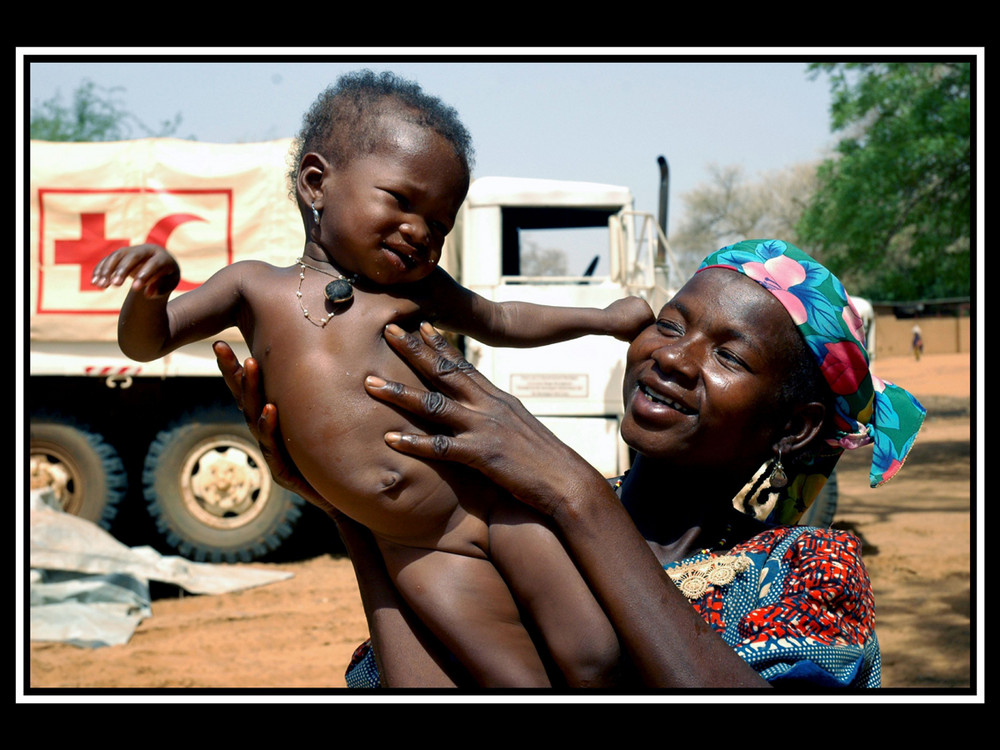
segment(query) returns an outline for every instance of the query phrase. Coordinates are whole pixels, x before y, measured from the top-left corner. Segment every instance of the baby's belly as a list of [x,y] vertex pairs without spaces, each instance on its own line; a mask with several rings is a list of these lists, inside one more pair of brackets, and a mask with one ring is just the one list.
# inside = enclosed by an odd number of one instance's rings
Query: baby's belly
[[406,546],[441,549],[480,556],[487,547],[485,518],[498,490],[479,473],[455,463],[422,460],[398,452],[385,445],[384,434],[389,431],[428,433],[414,419],[370,397],[362,386],[366,374],[377,372],[385,378],[418,385],[416,377],[401,362],[378,356],[378,368],[330,367],[328,362],[313,366],[301,360],[295,368],[295,379],[264,374],[265,382],[276,383],[272,399],[277,404],[282,434],[288,453],[307,480],[332,505],[382,538]]

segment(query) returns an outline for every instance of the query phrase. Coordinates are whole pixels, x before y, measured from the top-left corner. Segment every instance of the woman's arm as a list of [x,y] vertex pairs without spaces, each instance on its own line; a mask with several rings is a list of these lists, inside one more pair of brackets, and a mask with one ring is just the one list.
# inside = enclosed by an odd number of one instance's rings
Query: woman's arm
[[452,435],[422,436],[392,433],[385,438],[391,447],[416,456],[457,461],[476,468],[512,494],[553,519],[566,545],[606,612],[644,685],[666,687],[744,687],[768,685],[698,615],[668,577],[605,479],[583,459],[557,439],[514,398],[494,387],[428,326],[421,327],[420,336],[407,334],[397,327],[388,326],[385,340],[440,392],[425,392],[371,377],[365,385],[373,396],[449,427]]
[[222,374],[260,448],[275,481],[323,510],[333,519],[354,567],[383,685],[393,687],[447,687],[456,685],[456,676],[446,668],[447,656],[400,597],[389,577],[376,542],[368,530],[340,513],[318,493],[300,474],[282,446],[276,406],[264,403],[263,388],[257,361],[250,357],[242,367],[228,344],[216,341],[213,347]]

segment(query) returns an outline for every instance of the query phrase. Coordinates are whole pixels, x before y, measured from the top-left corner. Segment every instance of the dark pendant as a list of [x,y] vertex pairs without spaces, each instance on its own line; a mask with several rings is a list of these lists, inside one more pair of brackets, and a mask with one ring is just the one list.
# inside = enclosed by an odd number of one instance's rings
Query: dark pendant
[[325,288],[325,296],[331,302],[336,304],[348,301],[353,297],[353,286],[347,279],[337,279],[327,284]]

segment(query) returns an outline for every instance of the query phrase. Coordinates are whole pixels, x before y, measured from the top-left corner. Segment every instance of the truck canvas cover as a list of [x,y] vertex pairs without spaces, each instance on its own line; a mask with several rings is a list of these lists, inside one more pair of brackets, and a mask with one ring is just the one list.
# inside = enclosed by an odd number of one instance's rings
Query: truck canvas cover
[[165,245],[179,260],[183,276],[178,292],[194,288],[225,264],[251,257],[287,266],[301,252],[302,222],[285,180],[290,139],[252,144],[210,144],[174,139],[148,139],[109,143],[67,144],[32,141],[30,145],[30,231],[29,240],[30,334],[32,341],[67,342],[115,342],[117,318],[127,288],[100,290],[89,285],[93,269],[99,260],[118,247],[149,242]]

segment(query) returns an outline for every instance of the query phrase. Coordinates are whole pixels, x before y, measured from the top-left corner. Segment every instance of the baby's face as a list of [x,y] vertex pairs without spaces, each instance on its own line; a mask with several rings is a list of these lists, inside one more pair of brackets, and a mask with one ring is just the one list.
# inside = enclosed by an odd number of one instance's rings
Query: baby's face
[[440,259],[444,238],[452,228],[468,187],[468,173],[448,142],[434,131],[403,121],[394,120],[386,125],[386,140],[375,153],[354,159],[343,168],[331,170],[323,182],[323,209],[321,217],[322,246],[344,270],[361,275],[379,284],[411,283],[424,278],[433,271]]

